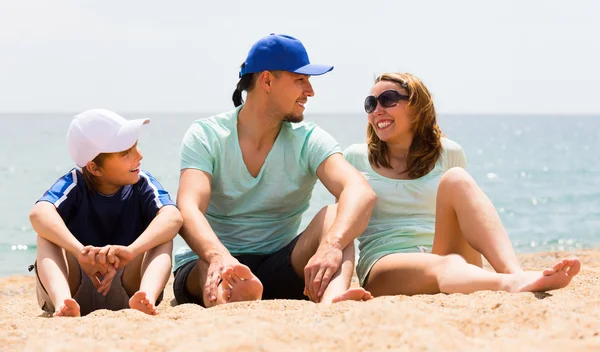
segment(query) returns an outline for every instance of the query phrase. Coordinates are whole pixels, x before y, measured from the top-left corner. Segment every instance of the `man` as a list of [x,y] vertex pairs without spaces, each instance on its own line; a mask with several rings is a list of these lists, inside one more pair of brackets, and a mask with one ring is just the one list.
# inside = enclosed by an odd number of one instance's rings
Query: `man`
[[[174,290],[177,303],[196,303],[208,307],[227,302],[267,299],[310,299],[314,302],[330,303],[348,299],[361,300],[371,299],[370,294],[361,288],[349,289],[355,257],[353,240],[366,228],[376,196],[362,175],[345,160],[337,143],[330,135],[312,123],[302,122],[306,102],[314,93],[308,77],[329,72],[334,67],[310,64],[306,51],[301,42],[290,36],[270,34],[254,44],[241,68],[239,82],[233,95],[235,110],[195,121],[185,134],[181,149],[181,171],[177,202],[184,219],[184,225],[180,233],[191,249],[180,251],[176,257]],[[317,179],[338,199],[338,203],[321,209],[302,234],[298,235],[302,215],[307,208]],[[247,93],[246,103],[241,99],[244,89]]]

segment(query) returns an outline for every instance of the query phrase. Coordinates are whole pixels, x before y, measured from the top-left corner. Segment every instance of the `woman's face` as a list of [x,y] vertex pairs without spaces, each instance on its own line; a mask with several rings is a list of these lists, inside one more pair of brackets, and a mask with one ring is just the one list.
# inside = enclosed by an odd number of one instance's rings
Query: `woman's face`
[[[371,88],[371,95],[379,100],[372,104],[376,104],[374,110],[368,114],[368,121],[375,131],[381,141],[388,142],[401,138],[412,133],[411,126],[413,118],[409,108],[407,99],[408,93],[399,83],[388,81],[379,81]],[[383,99],[384,104],[380,103]],[[398,101],[399,94],[401,96]],[[373,98],[369,98],[373,102]]]

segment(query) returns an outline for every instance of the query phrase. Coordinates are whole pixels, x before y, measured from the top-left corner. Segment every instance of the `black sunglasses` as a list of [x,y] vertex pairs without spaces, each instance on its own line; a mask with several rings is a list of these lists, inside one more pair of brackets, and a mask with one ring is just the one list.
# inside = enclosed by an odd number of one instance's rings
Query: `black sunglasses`
[[388,108],[397,105],[400,100],[409,100],[409,96],[401,94],[394,90],[388,90],[383,92],[377,97],[371,95],[366,98],[364,102],[364,108],[367,113],[372,113],[376,109],[378,101],[383,108],[384,107]]

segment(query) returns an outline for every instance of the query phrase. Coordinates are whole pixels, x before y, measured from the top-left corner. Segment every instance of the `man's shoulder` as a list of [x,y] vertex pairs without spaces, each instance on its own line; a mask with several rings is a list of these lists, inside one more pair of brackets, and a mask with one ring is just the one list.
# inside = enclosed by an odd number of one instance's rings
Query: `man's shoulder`
[[283,126],[293,132],[296,133],[300,134],[304,133],[308,133],[319,127],[313,122],[306,121],[302,121],[300,122],[285,122]]
[[328,140],[334,140],[331,134],[327,131],[322,128],[314,122],[306,121],[295,123],[286,122],[283,126],[289,131],[289,134],[296,138],[305,142],[309,140],[319,140],[323,139]]
[[202,130],[206,132],[211,131],[221,134],[223,132],[230,132],[233,127],[234,129],[238,109],[234,109],[229,111],[220,113],[206,117],[199,118],[192,123],[192,128],[196,130]]

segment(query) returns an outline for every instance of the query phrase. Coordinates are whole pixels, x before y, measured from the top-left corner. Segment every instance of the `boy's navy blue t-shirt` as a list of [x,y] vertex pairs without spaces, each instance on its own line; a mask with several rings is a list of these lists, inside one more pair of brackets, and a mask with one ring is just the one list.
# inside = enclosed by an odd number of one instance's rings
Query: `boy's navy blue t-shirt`
[[175,205],[159,182],[148,173],[140,170],[140,179],[136,184],[124,186],[114,194],[109,197],[88,189],[83,175],[79,169],[75,168],[68,173],[61,177],[38,201],[46,201],[54,204],[58,212],[72,234],[84,245],[100,246],[111,245],[120,245],[127,246],[134,242],[147,227],[156,215],[159,209],[166,205]]

